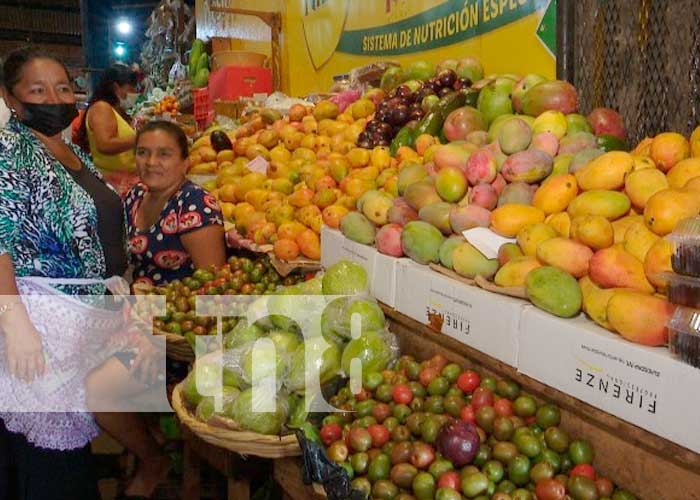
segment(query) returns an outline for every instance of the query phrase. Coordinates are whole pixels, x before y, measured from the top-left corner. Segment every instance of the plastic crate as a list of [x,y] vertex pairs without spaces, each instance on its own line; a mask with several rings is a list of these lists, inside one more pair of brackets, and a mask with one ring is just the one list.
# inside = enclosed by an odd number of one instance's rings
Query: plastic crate
[[199,122],[207,120],[212,111],[209,89],[205,87],[206,88],[193,89],[194,116],[196,121]]
[[227,66],[211,73],[209,81],[209,90],[212,101],[221,100],[225,101],[230,100],[234,100],[241,97],[251,97],[257,93],[271,94],[273,90],[272,75],[271,69],[259,67],[249,67]]

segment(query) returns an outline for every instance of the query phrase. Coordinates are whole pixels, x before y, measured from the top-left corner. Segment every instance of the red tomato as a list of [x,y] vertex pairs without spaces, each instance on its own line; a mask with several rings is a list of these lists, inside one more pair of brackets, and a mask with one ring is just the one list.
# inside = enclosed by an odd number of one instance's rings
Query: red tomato
[[598,493],[601,497],[611,497],[613,493],[614,488],[614,484],[608,479],[603,477],[599,477],[595,482]]
[[442,474],[439,479],[437,484],[437,488],[451,488],[458,491],[461,491],[461,481],[460,474],[455,471],[447,471]]
[[468,370],[459,375],[457,382],[457,386],[465,393],[470,394],[480,385],[481,381],[479,374],[472,370]]
[[590,479],[595,481],[596,477],[596,474],[594,469],[591,465],[587,464],[579,464],[572,468],[570,472],[570,477],[579,476],[586,477]]
[[534,416],[526,417],[524,420],[525,424],[529,426],[535,423],[536,423],[536,416],[532,415]]
[[372,410],[372,416],[378,421],[376,422],[382,423],[387,417],[391,416],[392,410],[388,404],[384,403],[377,403]]
[[475,413],[472,407],[468,405],[465,405],[460,411],[460,418],[461,420],[466,422],[475,423]]
[[341,439],[342,435],[342,429],[339,424],[335,423],[331,423],[329,424],[323,425],[320,431],[320,435],[321,439],[326,446],[330,446],[334,442]]
[[383,425],[379,424],[370,424],[367,429],[370,434],[372,438],[372,444],[374,448],[380,448],[389,441],[390,437],[390,433],[388,429]]
[[498,416],[509,417],[513,415],[512,402],[505,398],[497,400],[494,404],[494,408]]
[[537,483],[535,492],[538,500],[563,500],[566,496],[566,489],[563,484],[554,479],[544,479]]
[[413,399],[413,393],[411,389],[408,385],[404,384],[398,384],[393,387],[392,392],[392,397],[395,403],[400,404],[409,404]]
[[421,371],[419,375],[419,380],[421,384],[426,388],[430,383],[434,379],[440,374],[440,370],[433,366],[428,366]]
[[489,389],[482,387],[477,387],[473,392],[471,404],[476,413],[481,407],[494,405],[494,400],[493,393]]

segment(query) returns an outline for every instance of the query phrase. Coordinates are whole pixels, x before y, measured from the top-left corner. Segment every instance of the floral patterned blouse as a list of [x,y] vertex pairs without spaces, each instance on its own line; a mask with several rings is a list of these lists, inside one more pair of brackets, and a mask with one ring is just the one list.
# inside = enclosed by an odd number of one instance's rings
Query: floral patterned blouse
[[[10,254],[17,277],[36,276],[50,278],[76,278],[103,279],[106,272],[104,253],[97,232],[97,211],[91,196],[77,184],[66,169],[62,166],[29,129],[13,118],[0,133],[0,254]],[[87,155],[77,147],[71,146],[83,165],[99,178],[102,179]]]
[[126,196],[125,205],[127,212],[129,260],[134,267],[134,283],[144,283],[157,286],[190,276],[195,270],[190,256],[181,241],[180,236],[204,227],[214,225],[223,225],[223,220],[219,204],[215,197],[199,186],[186,180],[179,190],[171,197],[162,210],[158,221],[147,230],[139,230],[134,222],[136,213],[147,190],[146,186],[140,183],[133,187]]

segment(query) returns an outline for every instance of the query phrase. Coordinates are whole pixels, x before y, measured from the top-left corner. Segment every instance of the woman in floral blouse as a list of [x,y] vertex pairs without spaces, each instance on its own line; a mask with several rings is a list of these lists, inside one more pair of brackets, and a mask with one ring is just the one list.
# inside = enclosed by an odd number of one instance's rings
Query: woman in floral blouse
[[134,281],[154,285],[159,285],[189,276],[195,269],[226,264],[226,254],[222,215],[217,200],[202,188],[186,179],[188,146],[185,134],[177,125],[162,121],[147,123],[136,138],[136,164],[141,180],[127,195],[125,203],[127,214],[130,262],[134,265]]
[[[52,322],[57,323],[65,313],[56,310],[55,317],[30,317],[25,287],[50,280],[69,283],[60,290],[71,295],[104,294],[105,286],[98,284],[107,277],[123,274],[127,270],[124,213],[119,196],[107,186],[89,159],[80,149],[64,142],[61,135],[77,114],[70,78],[63,64],[55,58],[32,49],[21,49],[8,55],[3,64],[3,97],[14,114],[0,134],[0,401],[0,428],[7,445],[0,453],[13,458],[17,470],[15,498],[22,500],[66,500],[98,498],[95,479],[90,470],[89,441],[99,433],[98,424],[139,455],[147,467],[129,494],[150,495],[170,465],[135,414],[73,412],[69,413],[23,412],[11,411],[7,406],[13,394],[23,394],[31,382],[52,381],[51,358],[61,351],[78,352],[85,341],[98,332],[75,328],[60,335],[50,335]],[[90,396],[83,379],[74,388],[84,403]],[[82,286],[69,280],[87,280],[92,286]],[[145,346],[134,362],[139,363],[147,350]],[[122,365],[120,373],[128,379],[129,371]]]

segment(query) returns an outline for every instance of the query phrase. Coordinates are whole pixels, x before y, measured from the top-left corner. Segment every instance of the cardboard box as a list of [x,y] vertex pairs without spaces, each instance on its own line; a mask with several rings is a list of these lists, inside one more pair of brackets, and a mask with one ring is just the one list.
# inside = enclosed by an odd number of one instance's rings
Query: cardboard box
[[344,237],[340,231],[331,229],[323,225],[321,233],[321,265],[325,268],[343,259],[351,261],[361,265],[366,271],[371,284],[373,280],[375,265],[375,257],[378,253],[374,247],[360,244],[352,241]]
[[584,317],[566,320],[552,316],[531,306],[526,306],[521,319],[521,334],[518,367],[521,372],[550,386],[611,414],[696,452],[700,452],[700,433],[697,429],[700,418],[700,401],[695,395],[700,384],[700,370],[675,360],[666,348],[651,348],[628,342],[594,324]]
[[440,327],[441,332],[459,341],[512,366],[516,366],[518,357],[518,336],[520,316],[524,305],[523,301],[491,293],[474,286],[469,286],[408,260],[402,260],[399,265],[397,275],[396,310],[422,323],[431,325],[435,328]]
[[401,259],[382,254],[377,251],[375,257],[374,272],[372,282],[372,288],[374,296],[379,300],[390,307],[394,308],[396,303],[397,275],[399,267],[403,261],[407,261],[407,259]]

